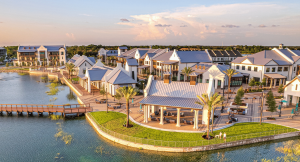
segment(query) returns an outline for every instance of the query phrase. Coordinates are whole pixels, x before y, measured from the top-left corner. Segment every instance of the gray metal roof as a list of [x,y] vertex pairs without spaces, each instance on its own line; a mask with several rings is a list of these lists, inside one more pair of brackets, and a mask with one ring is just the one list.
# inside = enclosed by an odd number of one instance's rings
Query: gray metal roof
[[273,50],[265,50],[249,56],[243,57],[239,57],[232,61],[234,63],[240,63],[246,59],[249,58],[251,59],[248,59],[256,65],[265,65],[273,59],[278,65],[291,65],[291,63],[279,54]]
[[271,78],[279,79],[286,78],[286,77],[280,74],[277,73],[273,74],[275,73],[271,74],[267,73],[268,74],[265,73],[264,75]]
[[88,57],[95,65],[96,62],[94,57]]
[[211,62],[211,60],[207,53],[204,51],[177,51],[177,53],[180,58],[181,63],[190,63],[207,62]]
[[165,53],[164,53],[160,55],[153,57],[153,60],[162,61],[169,61],[169,58],[172,56],[173,52],[174,51],[170,51]]
[[197,101],[199,101],[199,99],[197,98],[189,98],[175,97],[157,96],[147,96],[141,101],[139,102],[142,104],[160,105],[175,107],[187,108],[198,109],[202,109],[202,106],[194,103]]
[[173,97],[192,98],[197,98],[196,96],[206,92],[208,88],[209,83],[198,83],[194,86],[195,85],[191,86],[189,82],[176,82],[172,81],[168,84],[165,84],[163,81],[153,80],[150,87],[149,94],[151,96],[160,96]]
[[290,50],[293,52],[299,56],[300,56],[300,50]]
[[290,59],[293,60],[292,56],[296,56],[290,52],[286,49],[278,49],[278,50]]
[[108,70],[102,69],[95,69],[97,68],[90,70],[87,71],[89,75],[90,80],[93,81],[101,81],[102,79],[105,75],[107,71]]
[[[19,48],[18,52],[36,52],[39,47],[41,46],[39,45],[37,46],[19,46]],[[60,48],[64,48],[64,45],[48,45],[44,46],[47,50],[49,52],[58,52]]]
[[107,49],[106,54],[118,54],[118,50],[108,50]]
[[135,59],[127,59],[127,64],[130,66],[138,66],[137,60]]
[[113,77],[108,80],[109,83],[114,84],[131,84],[138,83],[134,80],[128,75],[121,70],[118,70]]

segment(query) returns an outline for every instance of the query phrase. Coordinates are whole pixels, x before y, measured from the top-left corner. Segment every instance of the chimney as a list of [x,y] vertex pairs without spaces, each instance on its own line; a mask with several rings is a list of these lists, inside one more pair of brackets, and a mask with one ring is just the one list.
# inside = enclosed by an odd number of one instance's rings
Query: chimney
[[150,44],[149,49],[152,49],[152,45],[151,46]]
[[203,66],[203,70],[205,70],[205,66]]
[[283,44],[279,44],[279,49],[283,49],[284,44],[283,46]]
[[198,69],[197,63],[195,66],[196,69]]
[[202,67],[200,64],[199,67],[200,71]]

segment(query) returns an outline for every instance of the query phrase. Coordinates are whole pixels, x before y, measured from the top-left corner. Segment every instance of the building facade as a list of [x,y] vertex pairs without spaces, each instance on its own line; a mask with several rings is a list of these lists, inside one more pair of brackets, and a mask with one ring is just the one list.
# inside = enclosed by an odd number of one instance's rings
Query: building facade
[[57,45],[47,46],[42,45],[38,46],[20,46],[18,47],[17,56],[17,60],[13,62],[15,65],[24,66],[31,66],[35,64],[37,64],[44,65],[42,64],[49,65],[53,64],[58,65],[64,65],[66,62],[67,51],[65,45]]
[[7,55],[6,51],[7,52],[5,48],[1,47],[0,48],[0,57],[6,57],[6,53]]

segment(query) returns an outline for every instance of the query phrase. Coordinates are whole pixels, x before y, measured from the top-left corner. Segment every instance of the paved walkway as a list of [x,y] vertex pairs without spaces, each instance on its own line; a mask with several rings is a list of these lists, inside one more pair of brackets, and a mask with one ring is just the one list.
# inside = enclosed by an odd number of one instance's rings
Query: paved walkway
[[[130,116],[136,121],[142,124],[160,129],[178,130],[189,131],[205,131],[207,126],[199,124],[199,129],[197,130],[193,129],[193,125],[188,125],[181,122],[181,127],[176,127],[176,123],[166,123],[160,126],[159,121],[149,121],[147,124],[143,122],[144,118],[143,113],[139,113],[140,107],[139,103],[143,98],[143,96],[134,96],[134,104],[130,99]],[[249,103],[248,114],[244,115],[234,115],[237,117],[239,122],[260,122],[260,99],[257,98],[262,95],[259,91],[258,93],[248,93],[243,97],[251,98],[255,97],[258,99],[245,99],[244,102]],[[276,118],[275,122],[266,118],[272,115],[271,113],[266,111],[267,107],[268,106],[264,106],[263,117],[263,122],[273,123],[276,124],[283,125],[295,128],[300,129],[300,116],[297,116],[292,119],[288,119],[288,117],[291,113],[292,107],[288,108],[282,108],[282,117],[278,118],[278,113],[273,113],[272,116]],[[91,94],[86,92],[79,84],[73,84],[81,90],[85,92],[83,96],[79,96],[80,100],[84,103],[89,103],[93,107],[93,111],[106,111],[107,109],[106,104],[96,104],[95,99],[101,100],[107,96],[103,96],[98,93]],[[224,113],[221,113],[221,108],[218,108],[214,113],[220,117],[215,119],[214,129],[220,128],[226,126],[226,122],[228,121],[228,117],[227,108],[224,109]],[[109,109],[109,111],[113,111],[126,113],[126,108],[125,104],[126,102],[123,97],[120,102],[123,104],[120,109]],[[115,100],[113,96],[108,95],[108,104],[113,105],[120,101]],[[231,99],[227,102],[226,100],[224,103],[226,108],[234,99],[235,94],[230,94],[229,96]],[[186,111],[185,114],[189,114],[184,117],[193,120],[193,114]],[[233,87],[231,90],[236,92],[239,87]],[[274,96],[280,95],[277,93],[277,89],[274,89]],[[202,116],[200,113],[199,120],[201,120]],[[221,92],[223,90],[218,89],[217,92]],[[223,96],[227,99],[227,95]],[[278,103],[281,100],[277,100]],[[172,118],[171,116],[167,118]]]

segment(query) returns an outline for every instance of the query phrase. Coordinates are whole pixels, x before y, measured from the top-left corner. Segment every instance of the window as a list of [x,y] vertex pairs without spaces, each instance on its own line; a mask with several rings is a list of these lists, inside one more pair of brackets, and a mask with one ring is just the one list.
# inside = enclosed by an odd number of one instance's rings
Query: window
[[240,66],[238,65],[237,64],[236,69],[239,69]]
[[266,68],[266,72],[270,72],[270,68]]
[[254,71],[257,72],[258,68],[259,67],[254,67]]
[[272,69],[272,72],[276,72],[276,68],[274,66]]
[[294,71],[296,71],[296,67],[294,67]]
[[83,70],[83,74],[87,73],[86,72],[86,70]]
[[63,57],[62,58],[63,60]]
[[61,52],[61,55],[64,55],[64,52]]
[[86,62],[85,65],[86,67]]
[[248,71],[251,71],[251,66],[248,66]]
[[242,70],[245,70],[245,66],[242,66]]
[[209,79],[206,79],[206,83],[209,83]]
[[282,71],[282,67],[278,67],[278,72],[281,72]]
[[221,61],[223,61],[223,58],[221,58]]
[[45,52],[40,52],[40,54],[45,54]]
[[133,70],[132,73],[132,79],[135,79],[134,72]]
[[284,71],[288,71],[288,67],[284,67]]

